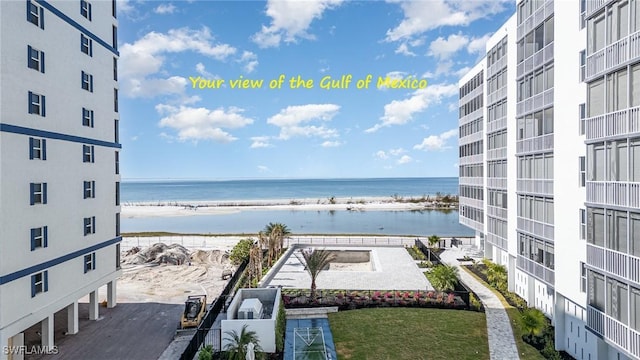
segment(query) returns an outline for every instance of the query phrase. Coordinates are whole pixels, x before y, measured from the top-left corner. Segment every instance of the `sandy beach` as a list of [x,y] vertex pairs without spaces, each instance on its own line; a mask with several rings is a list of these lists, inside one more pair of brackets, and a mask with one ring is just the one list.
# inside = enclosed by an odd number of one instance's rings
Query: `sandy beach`
[[457,209],[457,203],[447,204],[439,203],[432,198],[428,200],[421,198],[410,198],[406,199],[387,197],[361,197],[359,198],[307,199],[279,199],[257,200],[219,201],[193,201],[185,202],[175,201],[165,202],[123,203],[121,214],[122,218],[158,217],[166,217],[204,215],[222,215],[235,213],[243,211],[276,210],[326,211],[335,210],[358,211],[380,211],[387,210],[407,211],[439,208],[448,209]]

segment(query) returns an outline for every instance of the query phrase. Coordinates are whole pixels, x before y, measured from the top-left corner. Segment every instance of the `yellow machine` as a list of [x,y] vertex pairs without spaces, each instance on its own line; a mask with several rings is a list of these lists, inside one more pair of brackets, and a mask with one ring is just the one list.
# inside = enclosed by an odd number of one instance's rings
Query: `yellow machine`
[[197,327],[200,323],[204,316],[206,312],[206,295],[195,295],[193,296],[189,296],[185,304],[185,309],[181,319],[181,328],[183,329],[193,327]]

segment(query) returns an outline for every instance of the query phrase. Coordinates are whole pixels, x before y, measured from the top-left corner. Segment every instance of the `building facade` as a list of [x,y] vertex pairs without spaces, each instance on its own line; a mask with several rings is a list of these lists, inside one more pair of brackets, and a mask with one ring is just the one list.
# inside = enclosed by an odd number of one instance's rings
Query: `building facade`
[[[546,314],[554,325],[556,348],[567,352],[577,359],[615,359],[640,358],[640,329],[635,322],[636,306],[640,317],[640,254],[634,254],[634,246],[640,247],[640,184],[640,150],[640,0],[590,1],[517,0],[515,15],[495,32],[486,46],[486,56],[481,62],[485,68],[484,135],[485,142],[483,182],[484,204],[484,219],[471,224],[463,213],[463,186],[467,185],[460,172],[461,222],[471,227],[484,235],[483,250],[486,257],[506,267],[509,275],[509,289]],[[460,146],[466,144],[462,130],[467,120],[460,114]],[[459,82],[460,88],[478,71],[472,70]],[[461,97],[461,106],[469,100]]]
[[120,238],[118,109],[117,50],[117,25],[115,1],[29,1],[0,1],[0,144],[0,348],[0,359],[23,357],[24,330],[39,323],[41,327],[41,351],[55,351],[53,315],[60,310],[68,312],[67,334],[78,333],[78,300],[90,295],[89,319],[98,320],[98,288],[107,284],[107,307],[116,306],[116,280],[120,274],[119,247]]

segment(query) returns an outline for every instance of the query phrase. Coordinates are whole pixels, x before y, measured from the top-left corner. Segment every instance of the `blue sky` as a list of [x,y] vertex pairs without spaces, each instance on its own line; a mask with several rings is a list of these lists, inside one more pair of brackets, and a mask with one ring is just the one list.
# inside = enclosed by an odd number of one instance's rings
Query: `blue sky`
[[[124,179],[228,179],[263,178],[412,177],[457,176],[458,78],[479,60],[487,39],[513,13],[515,0],[342,1],[338,0],[274,1],[168,1],[118,1],[120,66],[121,172]],[[428,80],[426,89],[376,87],[377,78]],[[338,81],[349,75],[353,76],[348,88],[321,89],[319,84],[325,76]],[[231,88],[230,81],[241,78],[264,81],[262,88],[248,89]],[[313,88],[290,88],[289,79],[297,76],[314,82]],[[198,78],[205,80],[225,80],[220,88],[199,88]],[[357,81],[372,76],[370,88],[356,89]],[[285,75],[281,89],[270,89],[269,82]]]

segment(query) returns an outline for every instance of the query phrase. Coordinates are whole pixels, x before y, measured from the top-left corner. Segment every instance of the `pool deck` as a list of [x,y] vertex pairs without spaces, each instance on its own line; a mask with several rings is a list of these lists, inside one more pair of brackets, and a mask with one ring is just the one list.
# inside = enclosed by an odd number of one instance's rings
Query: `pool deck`
[[[316,280],[318,289],[376,290],[433,290],[433,288],[404,247],[385,247],[363,246],[354,247],[326,246],[325,250],[353,250],[372,251],[370,260],[373,266],[373,271],[351,271],[329,270],[322,271]],[[310,285],[311,279],[304,266],[296,255],[292,253],[275,276],[266,286],[280,286],[287,288],[307,289]]]

